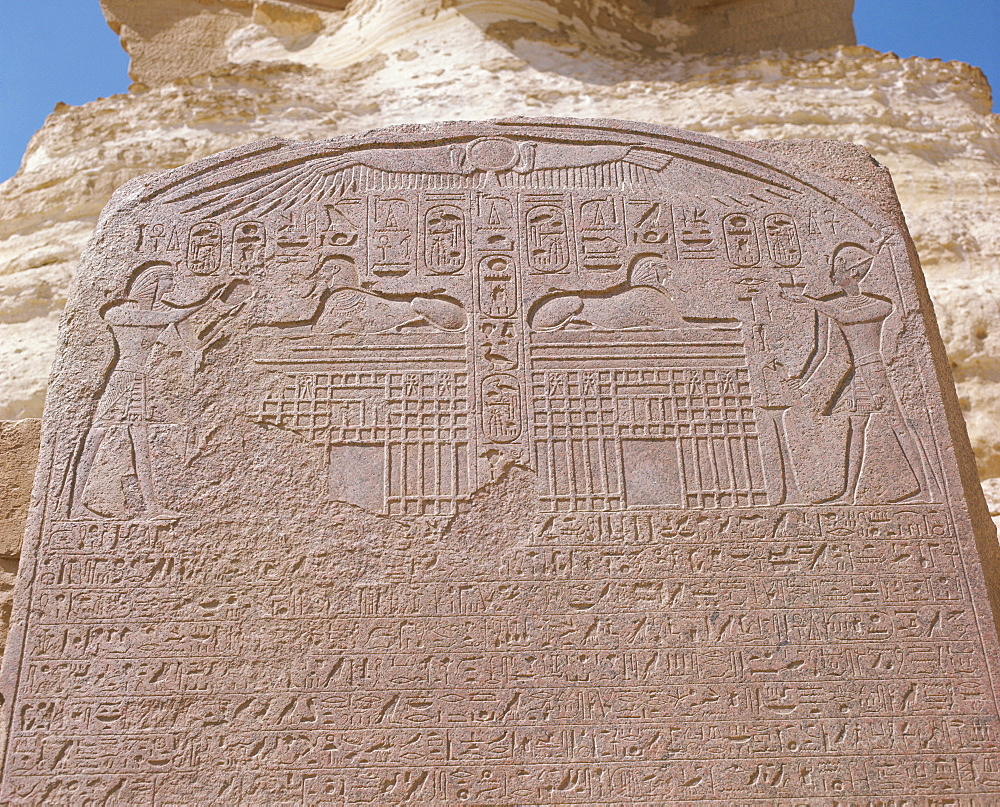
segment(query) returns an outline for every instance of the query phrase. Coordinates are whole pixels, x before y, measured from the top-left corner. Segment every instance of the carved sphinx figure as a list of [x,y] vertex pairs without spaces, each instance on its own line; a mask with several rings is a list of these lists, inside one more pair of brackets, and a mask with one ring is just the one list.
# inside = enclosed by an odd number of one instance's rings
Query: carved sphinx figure
[[396,331],[409,327],[426,328],[443,331],[460,331],[465,327],[467,320],[465,310],[459,302],[442,295],[393,295],[362,286],[353,260],[347,256],[333,255],[322,258],[317,270],[322,290],[318,307],[307,323],[296,323],[291,327],[315,334],[339,333],[372,334]]
[[627,286],[611,292],[591,293],[559,293],[542,299],[529,316],[532,329],[546,331],[574,328],[589,328],[597,330],[659,330],[685,327],[689,324],[682,318],[666,285],[670,278],[670,266],[664,259],[657,256],[646,256],[639,259],[630,267]]
[[[842,477],[837,472],[827,477],[840,479],[839,492],[831,488],[826,497],[813,495],[813,499],[863,503],[869,501],[898,501],[931,492],[922,449],[899,407],[883,358],[881,349],[883,325],[893,310],[892,301],[861,290],[860,285],[870,271],[874,257],[859,244],[845,243],[838,246],[831,257],[829,278],[842,291],[825,299],[813,299],[787,290],[781,295],[790,302],[814,308],[821,318],[815,353],[799,376],[788,381],[798,391],[799,403],[793,406],[787,418],[790,431],[811,432],[810,425],[822,429],[822,420],[838,419],[846,429],[846,451],[834,454],[843,459]],[[796,446],[802,435],[789,434],[793,465],[802,470],[804,463],[795,464]]]

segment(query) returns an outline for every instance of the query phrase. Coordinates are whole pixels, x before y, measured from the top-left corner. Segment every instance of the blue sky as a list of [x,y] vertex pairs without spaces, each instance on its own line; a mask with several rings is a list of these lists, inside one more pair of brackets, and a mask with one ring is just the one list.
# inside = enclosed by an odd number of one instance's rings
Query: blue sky
[[[102,17],[98,0],[0,0],[0,181],[16,172],[29,138],[40,127],[57,102],[75,104],[126,91],[130,82],[127,74],[128,58]],[[859,43],[900,55],[962,60],[983,68],[995,89],[1000,87],[1000,0],[856,0],[855,21]]]

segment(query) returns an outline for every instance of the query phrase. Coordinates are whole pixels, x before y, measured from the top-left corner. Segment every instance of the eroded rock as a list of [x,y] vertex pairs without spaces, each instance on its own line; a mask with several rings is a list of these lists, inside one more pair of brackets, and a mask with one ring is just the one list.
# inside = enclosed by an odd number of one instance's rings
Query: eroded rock
[[5,645],[13,600],[15,580],[37,461],[40,438],[41,421],[36,419],[9,422],[0,421],[0,646]]

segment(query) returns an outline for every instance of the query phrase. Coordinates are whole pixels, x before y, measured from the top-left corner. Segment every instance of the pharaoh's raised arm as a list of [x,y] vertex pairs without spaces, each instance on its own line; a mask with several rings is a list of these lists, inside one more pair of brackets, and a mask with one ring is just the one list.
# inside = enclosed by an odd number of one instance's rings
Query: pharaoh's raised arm
[[130,300],[115,304],[104,311],[103,318],[109,325],[143,327],[161,327],[180,322],[215,301],[226,287],[218,287],[204,299],[190,305],[148,309],[140,307],[137,303]]

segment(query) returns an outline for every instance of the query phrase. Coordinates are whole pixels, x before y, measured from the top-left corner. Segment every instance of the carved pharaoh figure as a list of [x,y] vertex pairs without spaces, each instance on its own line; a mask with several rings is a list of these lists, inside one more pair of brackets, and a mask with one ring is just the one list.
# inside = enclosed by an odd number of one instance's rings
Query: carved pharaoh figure
[[157,503],[149,448],[147,382],[153,348],[169,326],[178,324],[218,296],[219,288],[205,300],[183,307],[173,306],[164,299],[173,287],[174,273],[171,264],[154,260],[139,267],[126,289],[126,297],[113,302],[102,311],[102,317],[110,330],[115,346],[115,355],[90,428],[85,437],[78,465],[79,469],[71,497],[70,512],[73,517],[105,516],[110,517],[129,515],[132,510],[139,509],[147,516],[157,517],[178,515]]
[[781,295],[790,302],[815,309],[822,318],[815,352],[799,377],[787,379],[789,384],[798,391],[799,402],[791,407],[787,419],[793,464],[801,475],[805,473],[804,462],[795,463],[795,453],[805,454],[802,435],[790,434],[797,429],[809,433],[823,419],[836,419],[846,426],[846,454],[836,452],[836,456],[846,456],[840,489],[827,496],[813,494],[812,499],[873,503],[899,501],[932,491],[920,443],[904,419],[888,375],[881,351],[883,325],[893,310],[893,304],[887,299],[861,291],[860,285],[872,267],[873,256],[859,244],[843,243],[832,254],[829,278],[842,292],[825,299],[813,299],[787,290]]

